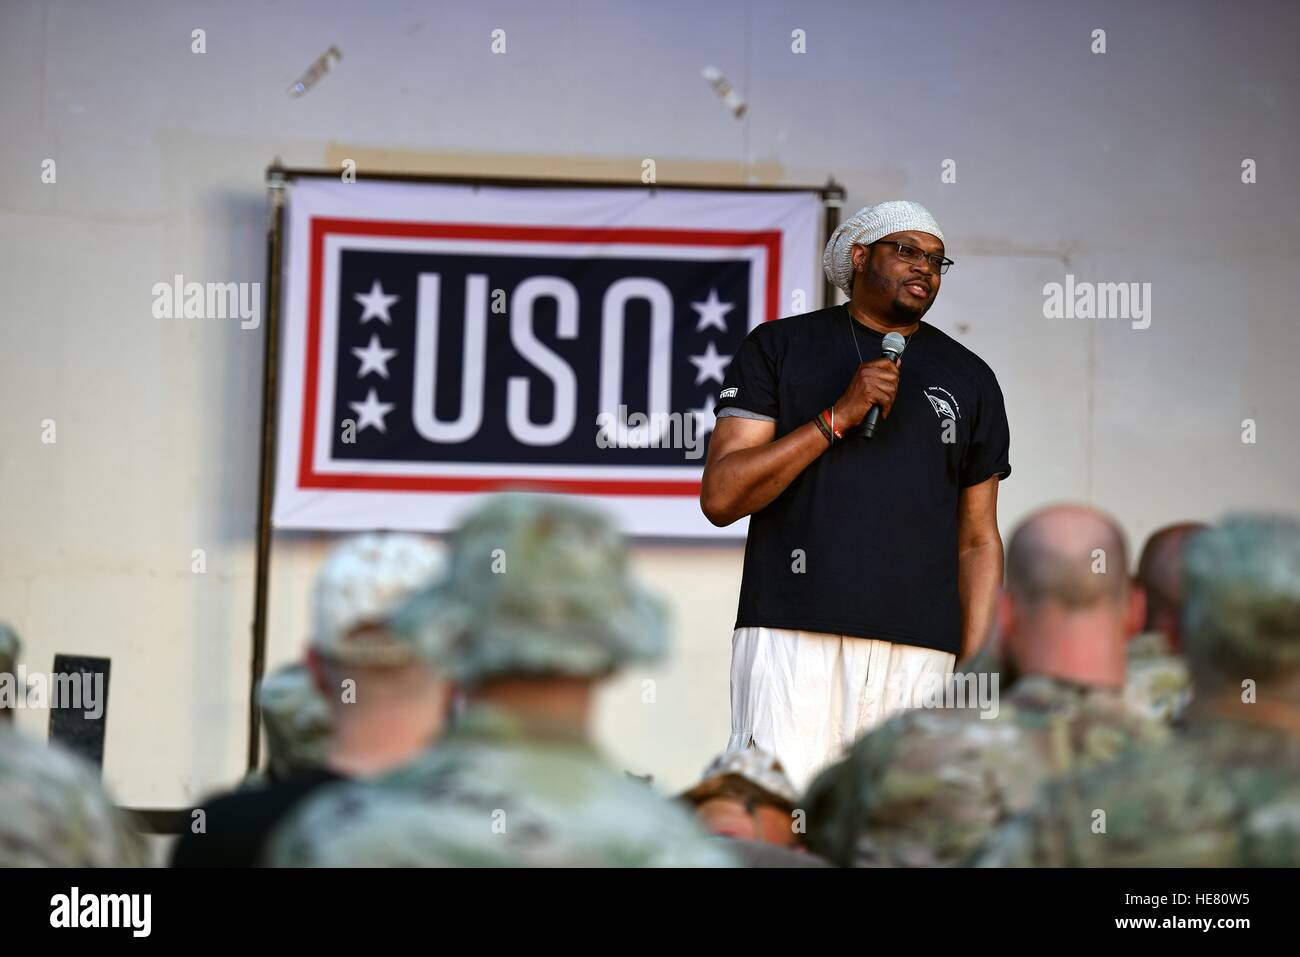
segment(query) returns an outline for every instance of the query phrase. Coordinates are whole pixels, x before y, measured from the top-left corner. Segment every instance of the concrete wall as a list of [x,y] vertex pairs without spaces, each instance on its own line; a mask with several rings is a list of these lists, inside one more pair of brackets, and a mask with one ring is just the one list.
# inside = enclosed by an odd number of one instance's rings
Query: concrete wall
[[[559,4],[347,2],[6,2],[0,5],[0,610],[26,636],[28,667],[48,670],[57,651],[113,657],[105,777],[131,806],[179,806],[240,775],[245,744],[262,338],[230,321],[154,319],[150,287],[178,273],[202,281],[261,281],[264,272],[264,169],[274,157],[301,167],[357,159],[360,175],[375,169],[639,178],[642,158],[655,158],[660,179],[820,183],[831,173],[848,186],[850,206],[901,196],[925,202],[943,222],[955,266],[929,319],[978,351],[997,370],[1009,404],[1014,472],[1001,491],[1003,533],[1031,508],[1058,498],[1091,500],[1115,511],[1135,541],[1172,519],[1212,519],[1231,506],[1294,509],[1300,452],[1296,439],[1300,202],[1293,171],[1300,132],[1300,66],[1289,43],[1300,21],[1293,3],[1117,2],[1057,6],[1032,2]],[[621,678],[601,699],[599,738],[624,765],[673,788],[686,784],[726,741],[729,639],[740,569],[739,547],[639,546],[636,567],[674,602],[677,652],[663,670]],[[270,627],[272,664],[296,655],[307,626],[306,589],[327,541],[314,535],[277,537]],[[1045,319],[1043,286],[1070,273],[1079,281],[1151,283],[1151,322]],[[722,69],[750,105],[736,122],[700,76],[708,64]],[[344,57],[306,97],[290,98],[288,86],[332,44]],[[657,703],[641,703],[642,678],[657,679]],[[507,54],[490,53],[490,31],[506,30]],[[1258,183],[1241,183],[1242,159],[1257,161]],[[206,30],[206,54],[191,53],[191,30]],[[19,724],[43,732],[46,715],[26,712]],[[1093,29],[1106,30],[1106,53],[1091,53]],[[193,550],[206,550],[207,574],[192,573]],[[44,159],[56,160],[57,182],[41,183]],[[805,30],[807,53],[791,52],[794,29]],[[956,183],[940,181],[944,160],[956,161]],[[1241,441],[1246,418],[1257,422],[1257,442]],[[57,442],[42,442],[44,420],[54,420]]]

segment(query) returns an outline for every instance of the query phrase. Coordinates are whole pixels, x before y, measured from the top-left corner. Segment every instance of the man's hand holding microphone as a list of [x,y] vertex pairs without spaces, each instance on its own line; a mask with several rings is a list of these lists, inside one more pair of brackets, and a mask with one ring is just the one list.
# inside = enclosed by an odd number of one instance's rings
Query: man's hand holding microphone
[[855,371],[847,389],[833,406],[836,428],[850,428],[865,420],[864,437],[871,438],[879,418],[887,418],[897,395],[901,364],[901,354],[907,342],[899,333],[888,333],[882,343],[885,355],[878,359],[861,363]]

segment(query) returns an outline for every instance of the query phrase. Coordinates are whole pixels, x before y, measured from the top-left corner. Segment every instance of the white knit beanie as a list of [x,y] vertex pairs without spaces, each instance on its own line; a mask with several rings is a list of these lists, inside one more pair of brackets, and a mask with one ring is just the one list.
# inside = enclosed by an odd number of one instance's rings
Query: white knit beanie
[[944,241],[943,233],[933,215],[923,206],[915,202],[896,200],[862,208],[838,226],[828,243],[823,254],[823,265],[826,275],[834,285],[849,295],[853,274],[852,247],[857,244],[869,244],[895,232],[911,230],[929,233]]

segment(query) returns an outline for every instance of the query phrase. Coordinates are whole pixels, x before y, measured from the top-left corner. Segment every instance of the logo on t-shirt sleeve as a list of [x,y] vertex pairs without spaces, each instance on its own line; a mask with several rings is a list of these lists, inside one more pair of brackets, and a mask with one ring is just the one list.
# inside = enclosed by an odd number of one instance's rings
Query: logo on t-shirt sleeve
[[735,398],[738,394],[738,387],[730,387],[721,391],[720,395],[720,399]]

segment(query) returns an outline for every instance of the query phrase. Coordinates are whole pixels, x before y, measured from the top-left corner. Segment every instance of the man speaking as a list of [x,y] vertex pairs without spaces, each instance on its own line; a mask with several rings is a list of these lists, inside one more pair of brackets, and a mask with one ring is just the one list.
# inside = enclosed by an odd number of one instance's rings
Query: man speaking
[[718,527],[750,515],[731,666],[731,751],[757,746],[777,756],[799,788],[862,733],[908,702],[922,681],[937,681],[982,643],[990,626],[1004,562],[996,515],[997,481],[1009,475],[1009,431],[1000,387],[992,370],[977,355],[923,320],[950,265],[939,224],[923,206],[896,200],[862,209],[835,230],[822,259],[828,278],[851,298],[846,304],[761,324],[750,332],[731,361],[718,401],[701,491],[702,512]]

